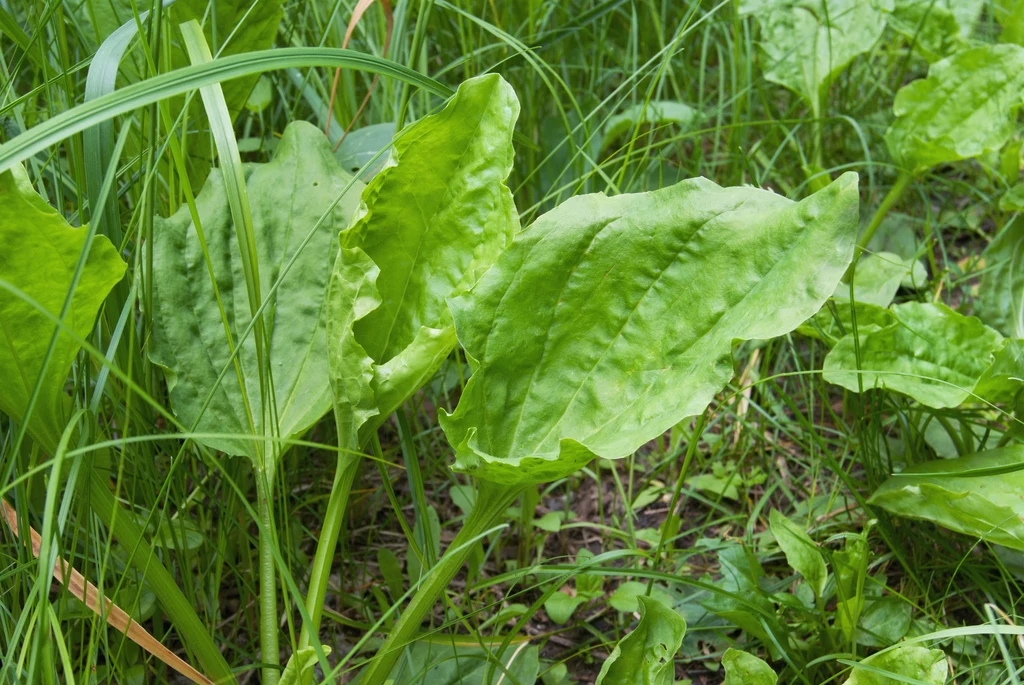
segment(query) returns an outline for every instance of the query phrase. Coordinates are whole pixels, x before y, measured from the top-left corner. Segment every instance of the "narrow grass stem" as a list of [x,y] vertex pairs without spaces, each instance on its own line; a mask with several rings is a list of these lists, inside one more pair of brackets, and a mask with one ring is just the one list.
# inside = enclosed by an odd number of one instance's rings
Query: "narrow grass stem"
[[90,506],[111,529],[112,534],[126,549],[134,550],[130,561],[144,577],[148,587],[152,590],[177,631],[180,638],[194,653],[206,676],[219,685],[234,684],[236,680],[231,670],[206,627],[196,613],[191,603],[184,595],[171,574],[163,565],[150,545],[144,539],[141,529],[128,513],[118,511],[118,505],[105,480],[98,472],[92,471],[88,484]]
[[415,640],[424,619],[471,554],[474,546],[473,541],[498,522],[506,510],[524,489],[518,486],[507,486],[481,481],[474,507],[450,546],[430,572],[388,635],[372,661],[363,673],[360,681],[361,685],[383,685],[387,680],[392,668],[406,646]]
[[302,631],[299,643],[299,649],[311,646],[319,636],[319,628],[322,616],[328,581],[334,556],[350,494],[361,460],[359,456],[339,451],[335,476],[312,567],[306,601],[306,608],[311,621]]
[[906,171],[901,171],[896,181],[888,193],[884,198],[858,241],[854,264],[857,258],[864,251],[884,219],[895,204],[902,196],[913,179],[913,175]]
[[260,518],[259,547],[260,578],[259,583],[261,659],[263,666],[262,685],[277,685],[280,678],[280,668],[278,614],[276,582],[276,568],[274,556],[270,494],[270,484],[265,473],[257,473],[257,483],[258,509]]

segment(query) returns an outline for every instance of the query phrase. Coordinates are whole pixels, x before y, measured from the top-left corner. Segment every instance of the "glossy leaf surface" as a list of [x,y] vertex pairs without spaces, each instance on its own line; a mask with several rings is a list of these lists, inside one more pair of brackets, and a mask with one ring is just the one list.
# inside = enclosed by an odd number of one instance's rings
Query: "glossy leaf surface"
[[741,13],[755,15],[761,28],[760,45],[765,78],[795,92],[817,112],[821,99],[836,76],[848,67],[855,57],[870,50],[882,35],[888,14],[893,8],[893,0],[745,0],[741,5]]
[[[350,297],[331,297],[329,312],[332,327],[331,374],[336,378],[350,372],[342,354],[335,346],[347,338],[345,330],[353,331],[351,338],[372,361],[372,385],[377,411],[362,424],[364,437],[431,377],[456,344],[454,327],[445,299],[471,286],[511,240],[519,225],[511,193],[505,183],[513,161],[512,134],[519,107],[514,91],[499,75],[488,75],[466,81],[443,110],[412,125],[395,137],[389,163],[366,185],[359,210],[350,228],[341,235],[342,250],[335,267],[335,283],[371,271],[361,263],[367,258],[376,267],[374,283],[361,286],[350,282],[347,287],[361,289],[367,310],[352,317]],[[367,303],[375,297],[379,304],[371,308]]]
[[936,165],[975,157],[1002,146],[1012,134],[1017,108],[1021,103],[1021,87],[1024,82],[1024,48],[1014,45],[988,45],[965,50],[932,65],[927,78],[915,80],[898,91],[893,106],[895,120],[886,133],[886,142],[894,162],[918,176]]
[[[843,685],[894,685],[907,682],[921,683],[929,685],[942,685],[947,682],[948,668],[945,652],[912,644],[899,646],[891,650],[873,655],[859,662],[865,666],[869,666],[872,670],[855,666],[850,677],[845,681]],[[896,676],[890,677],[878,671]]]
[[722,659],[725,675],[724,685],[775,685],[778,677],[774,670],[763,660],[745,652],[730,648],[726,652]]
[[[25,421],[30,399],[38,381],[41,389],[28,424],[29,433],[46,449],[54,449],[70,416],[70,398],[64,393],[64,385],[80,346],[76,338],[88,338],[103,300],[125,273],[126,266],[111,243],[104,236],[96,236],[86,245],[87,229],[71,227],[63,216],[37,194],[23,168],[19,165],[0,175],[0,285],[4,286],[0,300],[0,379],[0,410],[16,421]],[[83,250],[88,250],[88,255],[73,295],[69,309],[48,365],[43,374],[43,363],[68,293],[72,286],[76,267]]]
[[672,609],[649,597],[639,597],[640,607],[640,619],[636,628],[622,639],[604,663],[596,681],[597,685],[672,685],[675,681],[674,656],[680,648],[686,631],[686,621]]
[[834,289],[850,261],[857,214],[856,176],[849,174],[798,204],[769,192],[748,188],[722,188],[704,179],[689,180],[657,192],[611,197],[588,195],[570,199],[525,230],[471,291],[450,300],[459,338],[476,368],[454,413],[439,419],[457,454],[456,469],[507,485],[551,481],[575,471],[595,456],[622,458],[685,418],[700,413],[734,373],[730,348],[735,340],[765,339],[788,333],[819,308]]
[[1024,506],[1020,494],[1024,486],[1024,449],[1018,446],[992,450],[951,460],[939,460],[913,466],[885,481],[871,497],[870,503],[900,516],[928,520],[947,528],[1016,549],[1024,550]]
[[[339,167],[324,136],[311,124],[296,122],[287,127],[272,162],[247,167],[247,186],[255,235],[268,340],[269,384],[274,390],[261,399],[260,372],[252,331],[242,337],[251,322],[242,265],[223,182],[219,171],[212,173],[196,201],[216,283],[215,291],[195,225],[186,206],[169,219],[159,220],[155,230],[153,281],[153,334],[149,351],[152,360],[166,369],[172,407],[182,421],[206,433],[234,433],[239,437],[204,438],[200,441],[212,448],[257,459],[260,452],[255,441],[244,436],[279,435],[283,440],[299,435],[322,416],[331,405],[328,377],[325,295],[337,246],[336,236],[355,211],[360,184]],[[283,268],[294,260],[288,272],[278,284]],[[230,350],[238,348],[237,369]]]
[[824,379],[856,392],[860,389],[859,379],[864,389],[885,388],[905,394],[930,407],[940,408],[957,406],[970,398],[979,380],[993,362],[995,353],[1005,344],[1003,337],[974,317],[966,317],[941,304],[911,302],[894,306],[891,310],[897,322],[884,327],[870,325],[859,328],[860,367],[857,361],[857,350],[852,332],[841,339],[826,357],[824,364]]

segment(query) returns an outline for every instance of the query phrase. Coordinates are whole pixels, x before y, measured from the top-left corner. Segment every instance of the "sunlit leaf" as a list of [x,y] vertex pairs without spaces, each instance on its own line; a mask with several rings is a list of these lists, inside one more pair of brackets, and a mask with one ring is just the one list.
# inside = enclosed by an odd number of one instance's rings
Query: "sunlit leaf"
[[913,466],[887,480],[871,497],[870,503],[900,516],[928,520],[950,529],[1024,551],[1024,503],[1020,496],[1024,483],[1024,448],[1016,446],[987,451],[953,460],[940,460]]
[[455,412],[439,419],[457,454],[456,469],[507,485],[555,480],[575,471],[595,456],[622,458],[687,417],[700,413],[733,374],[731,350],[735,340],[766,339],[789,332],[817,309],[833,291],[850,260],[857,213],[856,176],[845,175],[825,189],[799,203],[753,188],[722,188],[702,178],[650,193],[614,196],[580,195],[545,215],[522,234],[470,292],[450,300],[460,340],[475,368]]
[[[18,165],[0,175],[0,302],[0,410],[16,421],[28,421],[28,431],[45,449],[54,450],[70,416],[71,400],[63,388],[80,346],[76,338],[88,338],[102,303],[112,288],[124,275],[126,266],[111,243],[104,236],[96,236],[86,245],[87,229],[73,227],[35,191],[24,169]],[[67,296],[72,287],[77,264],[84,249],[89,251],[45,373],[43,363]],[[39,394],[30,417],[26,416],[29,402],[38,381]]]
[[[498,75],[487,75],[466,81],[442,111],[419,121],[396,136],[388,164],[365,187],[360,208],[350,228],[341,235],[342,247],[334,272],[351,271],[353,261],[369,260],[378,267],[371,288],[380,304],[357,317],[350,316],[351,297],[330,297],[328,316],[332,321],[332,375],[352,373],[335,346],[350,338],[372,361],[375,413],[361,422],[363,439],[431,377],[456,344],[454,327],[445,299],[470,287],[512,239],[519,225],[511,193],[505,183],[513,161],[512,134],[519,107],[513,89]],[[370,273],[367,267],[357,267],[356,272]],[[350,401],[336,392],[339,403]]]
[[860,364],[858,365],[858,350],[852,332],[841,339],[825,358],[824,379],[856,392],[861,389],[887,388],[907,395],[928,406],[939,408],[956,406],[971,398],[976,385],[992,364],[996,353],[1004,344],[1003,337],[974,317],[964,316],[941,304],[911,302],[894,306],[891,311],[897,322],[884,327],[869,325],[858,328]]
[[930,685],[943,685],[947,682],[948,668],[945,654],[942,650],[932,649],[917,645],[901,645],[893,649],[873,655],[861,661],[859,665],[854,667],[850,677],[844,681],[844,685],[896,685],[900,683],[912,682]]
[[[252,213],[269,346],[263,351],[269,358],[267,384],[274,392],[261,396],[260,372],[253,332],[242,338],[251,321],[238,245],[220,172],[212,173],[196,201],[216,285],[215,291],[198,235],[187,206],[170,218],[157,221],[153,251],[153,333],[149,349],[151,359],[166,369],[172,408],[185,425],[195,425],[199,432],[235,434],[239,437],[208,437],[200,440],[212,448],[257,459],[260,452],[255,441],[245,436],[276,435],[283,439],[294,438],[318,420],[331,406],[327,356],[325,296],[337,247],[336,236],[354,213],[361,185],[339,167],[323,134],[308,123],[296,122],[287,128],[271,163],[247,167],[247,188]],[[278,283],[284,268],[291,263],[288,274]],[[231,350],[238,349],[237,364],[231,359]]]
[[670,608],[650,597],[639,597],[640,619],[636,628],[623,638],[605,661],[597,679],[597,685],[672,685],[675,681],[674,657],[681,646],[686,630],[686,621]]
[[971,158],[1001,147],[1013,135],[1017,109],[1022,101],[1021,87],[1024,82],[1024,48],[1014,45],[986,45],[961,51],[931,66],[928,77],[914,81],[897,92],[893,107],[896,119],[886,133],[886,142],[891,155],[896,163],[917,176],[940,164]]
[[745,652],[730,648],[726,652],[722,659],[725,675],[724,685],[775,685],[778,677],[774,670],[763,660]]
[[882,35],[888,14],[893,10],[893,0],[743,0],[740,13],[756,16],[761,29],[760,45],[765,78],[798,93],[818,115],[822,99],[833,81],[857,56],[870,50]]

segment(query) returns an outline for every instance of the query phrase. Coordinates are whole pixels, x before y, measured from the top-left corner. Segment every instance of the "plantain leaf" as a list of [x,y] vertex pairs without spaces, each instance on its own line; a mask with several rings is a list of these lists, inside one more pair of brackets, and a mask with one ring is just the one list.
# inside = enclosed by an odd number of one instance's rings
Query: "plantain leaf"
[[497,643],[490,647],[483,647],[477,642],[467,642],[466,636],[452,636],[436,635],[429,639],[419,640],[406,648],[405,654],[389,677],[389,683],[420,683],[434,685],[494,685],[518,683],[523,684],[537,682],[540,669],[539,650],[537,646],[510,645],[499,652]]
[[983,452],[951,460],[943,459],[912,466],[885,481],[871,497],[869,502],[899,516],[928,520],[947,528],[1019,550],[1024,550],[1024,503],[1020,496],[1024,483],[1024,447],[1012,446]]
[[909,682],[925,685],[944,685],[947,681],[948,667],[945,653],[941,650],[905,644],[888,651],[877,653],[865,659],[853,668],[851,675],[842,685],[895,685]]
[[690,106],[680,102],[665,100],[655,100],[645,103],[640,103],[627,108],[609,119],[605,125],[598,152],[606,150],[617,140],[628,133],[638,125],[656,126],[675,124],[685,131],[695,125],[701,118],[700,113]]
[[891,312],[897,321],[887,326],[868,325],[858,328],[860,365],[857,361],[857,347],[852,332],[842,338],[824,359],[824,379],[852,391],[882,387],[905,394],[930,407],[941,408],[957,406],[971,397],[979,381],[993,363],[996,354],[1005,344],[1002,336],[976,318],[964,316],[941,304],[910,302],[892,307]]
[[983,46],[964,50],[931,66],[928,77],[914,81],[898,91],[893,106],[895,120],[886,133],[886,142],[894,162],[917,176],[937,165],[975,157],[1001,147],[1013,134],[1017,108],[1021,103],[1021,88],[1024,83],[1024,48],[1009,44]]
[[704,179],[692,179],[660,191],[613,197],[586,195],[573,198],[547,214],[522,233],[472,290],[450,300],[460,341],[476,368],[453,414],[440,416],[441,425],[456,451],[456,469],[507,485],[549,481],[570,474],[596,456],[622,458],[685,418],[702,412],[733,374],[731,348],[733,341],[769,338],[789,332],[820,307],[834,289],[851,258],[858,203],[856,175],[848,174],[800,203],[754,188],[722,188]]
[[896,31],[909,39],[920,54],[929,62],[934,62],[950,55],[963,46],[958,20],[945,1],[938,0],[895,0],[895,6],[888,23]]
[[817,598],[823,597],[828,575],[825,559],[815,543],[803,529],[788,519],[777,510],[773,509],[770,513],[770,528],[772,533],[785,555],[790,566],[804,577]]
[[[126,266],[111,243],[104,236],[96,235],[87,246],[87,229],[74,228],[36,193],[23,167],[17,165],[0,174],[0,314],[0,411],[19,422],[27,421],[28,433],[46,449],[54,450],[70,417],[71,399],[64,391],[64,385],[80,346],[79,340],[89,336],[98,312],[110,290],[124,275]],[[84,249],[88,253],[48,364],[44,371],[43,362],[58,325],[53,318],[59,318],[74,279],[77,265]],[[38,381],[40,390],[31,415],[27,416],[28,404]]]
[[[367,286],[379,304],[353,318],[350,297],[331,297],[328,316],[332,321],[331,374],[336,379],[350,372],[340,346],[356,344],[372,363],[373,410],[358,420],[363,440],[392,412],[431,377],[457,343],[446,298],[471,286],[511,240],[519,225],[511,193],[505,183],[513,161],[512,134],[519,107],[514,91],[499,75],[487,75],[466,81],[443,110],[410,126],[395,139],[390,160],[364,189],[361,206],[349,229],[341,235],[342,250],[335,267],[335,280],[353,268],[353,261],[368,260],[377,267],[375,281]],[[344,393],[360,393],[358,384],[343,392],[335,382],[336,399],[343,404],[354,401]],[[371,273],[367,267],[355,266],[355,272]]]
[[834,80],[857,56],[870,50],[878,40],[886,25],[886,18],[893,9],[893,0],[742,0],[740,7],[741,14],[756,15],[761,29],[761,47],[765,79],[784,86],[804,99],[816,114],[828,89]]
[[[278,685],[297,685],[311,678],[318,660],[317,656],[313,647],[305,647],[295,651],[289,658],[280,678]],[[332,648],[323,644],[322,648],[325,654],[331,654]]]
[[985,261],[985,269],[978,290],[978,296],[975,302],[975,310],[981,319],[1007,336],[1024,338],[1024,220],[1016,218],[1007,225],[988,246],[983,254]]
[[604,663],[596,681],[597,685],[672,685],[675,681],[674,657],[681,647],[686,630],[686,621],[678,614],[652,597],[639,596],[640,618],[637,627],[620,641]]
[[[188,207],[156,223],[153,251],[153,333],[149,349],[150,359],[166,370],[172,408],[181,421],[202,433],[228,433],[234,436],[200,438],[211,448],[260,460],[261,448],[250,436],[276,435],[286,440],[297,436],[323,416],[331,405],[327,355],[325,296],[337,247],[335,237],[354,213],[361,184],[339,167],[323,134],[305,121],[288,125],[271,163],[248,166],[246,184],[251,208],[269,345],[262,350],[268,359],[268,393],[261,395],[260,372],[253,333],[242,337],[251,321],[242,266],[221,172],[212,173],[195,202],[208,249],[209,267]],[[294,259],[288,272],[278,285],[282,270]],[[237,360],[231,360],[231,350],[238,348]],[[208,269],[216,276],[216,291]]]
[[775,685],[778,677],[774,670],[762,659],[738,650],[729,648],[723,657],[722,662],[725,672],[724,685]]

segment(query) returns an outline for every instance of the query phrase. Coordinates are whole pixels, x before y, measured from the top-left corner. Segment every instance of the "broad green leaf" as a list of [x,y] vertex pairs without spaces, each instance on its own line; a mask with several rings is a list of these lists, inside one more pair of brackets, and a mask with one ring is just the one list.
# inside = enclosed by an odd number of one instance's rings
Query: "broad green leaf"
[[[111,243],[103,236],[96,236],[86,245],[87,229],[73,227],[36,193],[23,167],[17,165],[0,176],[0,303],[0,410],[17,422],[27,421],[29,434],[47,450],[55,449],[71,413],[71,399],[64,391],[64,385],[80,347],[78,340],[88,338],[99,310],[111,289],[124,275],[126,266]],[[49,362],[44,373],[43,362],[58,324],[53,319],[59,317],[73,282],[77,264],[84,249],[89,251]],[[29,402],[38,381],[40,391],[31,416],[26,416]]]
[[784,86],[804,99],[817,115],[829,87],[837,76],[848,67],[855,57],[870,50],[878,40],[885,28],[887,15],[893,10],[893,0],[744,0],[740,6],[741,13],[756,16],[761,29],[760,46],[766,79]]
[[392,683],[420,683],[432,685],[496,685],[500,682],[509,685],[513,683],[532,684],[537,681],[540,669],[538,648],[533,645],[521,648],[515,644],[507,646],[499,657],[497,653],[499,641],[490,649],[485,649],[474,640],[465,636],[434,636],[429,640],[420,640],[406,648],[406,655],[401,659],[389,678]]
[[778,510],[773,509],[769,516],[771,532],[786,556],[788,564],[805,578],[817,598],[822,598],[828,575],[825,559],[815,543],[804,530],[781,514]]
[[987,451],[957,459],[935,461],[913,466],[885,481],[868,501],[900,516],[928,520],[947,528],[1020,550],[1024,550],[1024,503],[1020,496],[1024,483],[1024,448],[1016,446]]
[[360,179],[367,182],[383,168],[388,159],[390,151],[378,156],[380,152],[391,145],[395,132],[395,126],[393,122],[367,126],[352,131],[345,136],[335,154],[344,169],[350,173],[355,174],[360,174]]
[[888,23],[893,29],[912,41],[919,53],[930,63],[948,56],[964,46],[960,24],[951,4],[956,4],[956,0],[895,0],[894,9]]
[[[380,305],[352,317],[349,296],[331,296],[328,316],[332,321],[331,373],[336,377],[352,373],[337,347],[344,339],[358,346],[372,362],[373,415],[360,422],[363,439],[430,378],[457,343],[446,299],[470,287],[512,239],[520,226],[511,193],[505,183],[513,162],[512,134],[519,107],[513,89],[498,75],[488,75],[465,81],[443,111],[427,117],[404,130],[395,138],[389,163],[366,186],[357,216],[341,237],[342,248],[335,267],[336,276],[367,259],[378,267],[374,281],[358,287],[373,292]],[[339,392],[335,382],[337,402],[354,402]],[[364,271],[369,275],[368,266],[355,266],[355,272]]]
[[1007,339],[1004,343],[995,353],[993,362],[979,380],[975,388],[975,394],[987,402],[998,403],[1011,403],[1020,395],[1020,391],[1024,388],[1024,340],[1018,339]]
[[[209,447],[258,460],[261,450],[251,436],[276,435],[285,440],[296,437],[323,416],[331,405],[328,371],[325,296],[337,247],[335,236],[354,213],[361,184],[339,168],[325,137],[311,124],[296,122],[287,127],[271,163],[247,166],[247,186],[255,235],[267,331],[268,385],[273,391],[262,401],[255,341],[251,332],[242,339],[251,319],[238,247],[220,171],[211,174],[196,202],[216,286],[215,292],[198,234],[187,207],[156,224],[153,251],[153,332],[149,349],[150,359],[166,369],[172,409],[186,425],[195,425],[198,432],[238,434],[199,440]],[[237,364],[231,360],[231,350],[238,349]],[[290,264],[290,270],[278,284],[283,269]]]
[[888,647],[902,639],[910,629],[912,618],[912,605],[899,597],[889,596],[867,601],[859,622],[856,641],[862,645],[872,647]]
[[553,593],[544,603],[544,609],[550,619],[556,624],[563,625],[569,621],[576,609],[587,601],[585,597],[570,595],[560,590]]
[[856,346],[852,332],[841,339],[824,359],[824,380],[856,392],[860,389],[859,379],[864,389],[887,388],[907,395],[928,406],[936,408],[954,407],[971,398],[977,384],[993,362],[995,353],[1005,344],[1003,337],[974,317],[964,316],[941,304],[909,302],[891,308],[897,322],[885,327],[873,325],[858,328],[860,363],[858,367]]
[[686,621],[670,608],[649,597],[639,597],[640,619],[637,627],[620,641],[604,663],[596,681],[597,685],[672,685],[675,681],[674,658],[682,644],[686,629]]
[[470,291],[450,300],[460,340],[475,369],[453,414],[441,414],[440,423],[456,452],[455,469],[507,485],[550,481],[574,472],[595,457],[622,458],[687,417],[700,413],[733,376],[732,345],[735,340],[766,339],[787,333],[818,309],[832,292],[851,259],[858,201],[855,175],[848,174],[800,203],[754,188],[722,188],[704,179],[693,179],[656,192],[608,197],[599,194],[575,197],[545,215],[524,232]]
[[870,560],[865,539],[859,535],[846,538],[844,549],[833,553],[832,562],[836,580],[837,601],[835,622],[841,629],[846,640],[852,640],[857,628],[864,605],[864,585]]
[[992,6],[992,13],[1002,29],[999,38],[1001,42],[1005,42],[1024,45],[1024,0],[995,0]]
[[[888,307],[893,301],[898,290],[906,283],[919,287],[927,281],[927,275],[924,266],[919,260],[902,258],[898,255],[886,251],[865,256],[858,264],[854,272],[853,285],[853,300],[882,307]],[[849,303],[850,299],[850,284],[845,281],[838,285],[833,296],[838,300]]]
[[[318,661],[317,656],[313,647],[304,647],[294,652],[290,657],[280,677],[279,685],[297,685],[311,678],[315,667]],[[331,653],[331,648],[324,644],[322,648],[326,655]]]
[[656,100],[631,106],[606,121],[599,151],[607,150],[610,145],[623,136],[629,134],[637,125],[658,126],[669,124],[675,124],[685,130],[690,128],[700,120],[700,112],[681,102]]
[[725,675],[724,685],[775,685],[778,678],[776,673],[766,662],[759,658],[744,652],[730,648],[726,652],[722,659]]
[[932,65],[927,78],[916,80],[899,90],[893,105],[895,120],[884,137],[895,163],[917,176],[937,165],[975,157],[1000,148],[1013,134],[1017,108],[1021,103],[1021,88],[1024,83],[1024,48],[1014,45],[987,45],[965,50]]
[[988,325],[1011,337],[1024,338],[1024,219],[1016,218],[1003,229],[984,251],[985,268],[979,287],[975,307],[976,314]]
[[929,685],[945,685],[949,671],[945,653],[941,650],[928,648],[917,645],[901,645],[893,649],[873,655],[861,661],[858,666],[854,666],[850,676],[843,685],[898,685],[908,682],[922,683]]
[[774,659],[780,657],[773,645],[773,638],[769,636],[769,630],[776,640],[785,635],[785,631],[780,624],[771,597],[761,588],[760,581],[765,575],[756,555],[741,544],[731,543],[719,550],[718,555],[721,577],[713,583],[720,591],[713,593],[701,604],[710,612],[730,622],[760,640],[772,653]]
[[[608,599],[608,604],[618,611],[627,613],[636,612],[639,608],[639,596],[648,596],[647,583],[635,581],[628,581],[620,584]],[[665,590],[655,585],[649,595],[664,605],[671,607],[674,602],[673,596]]]

